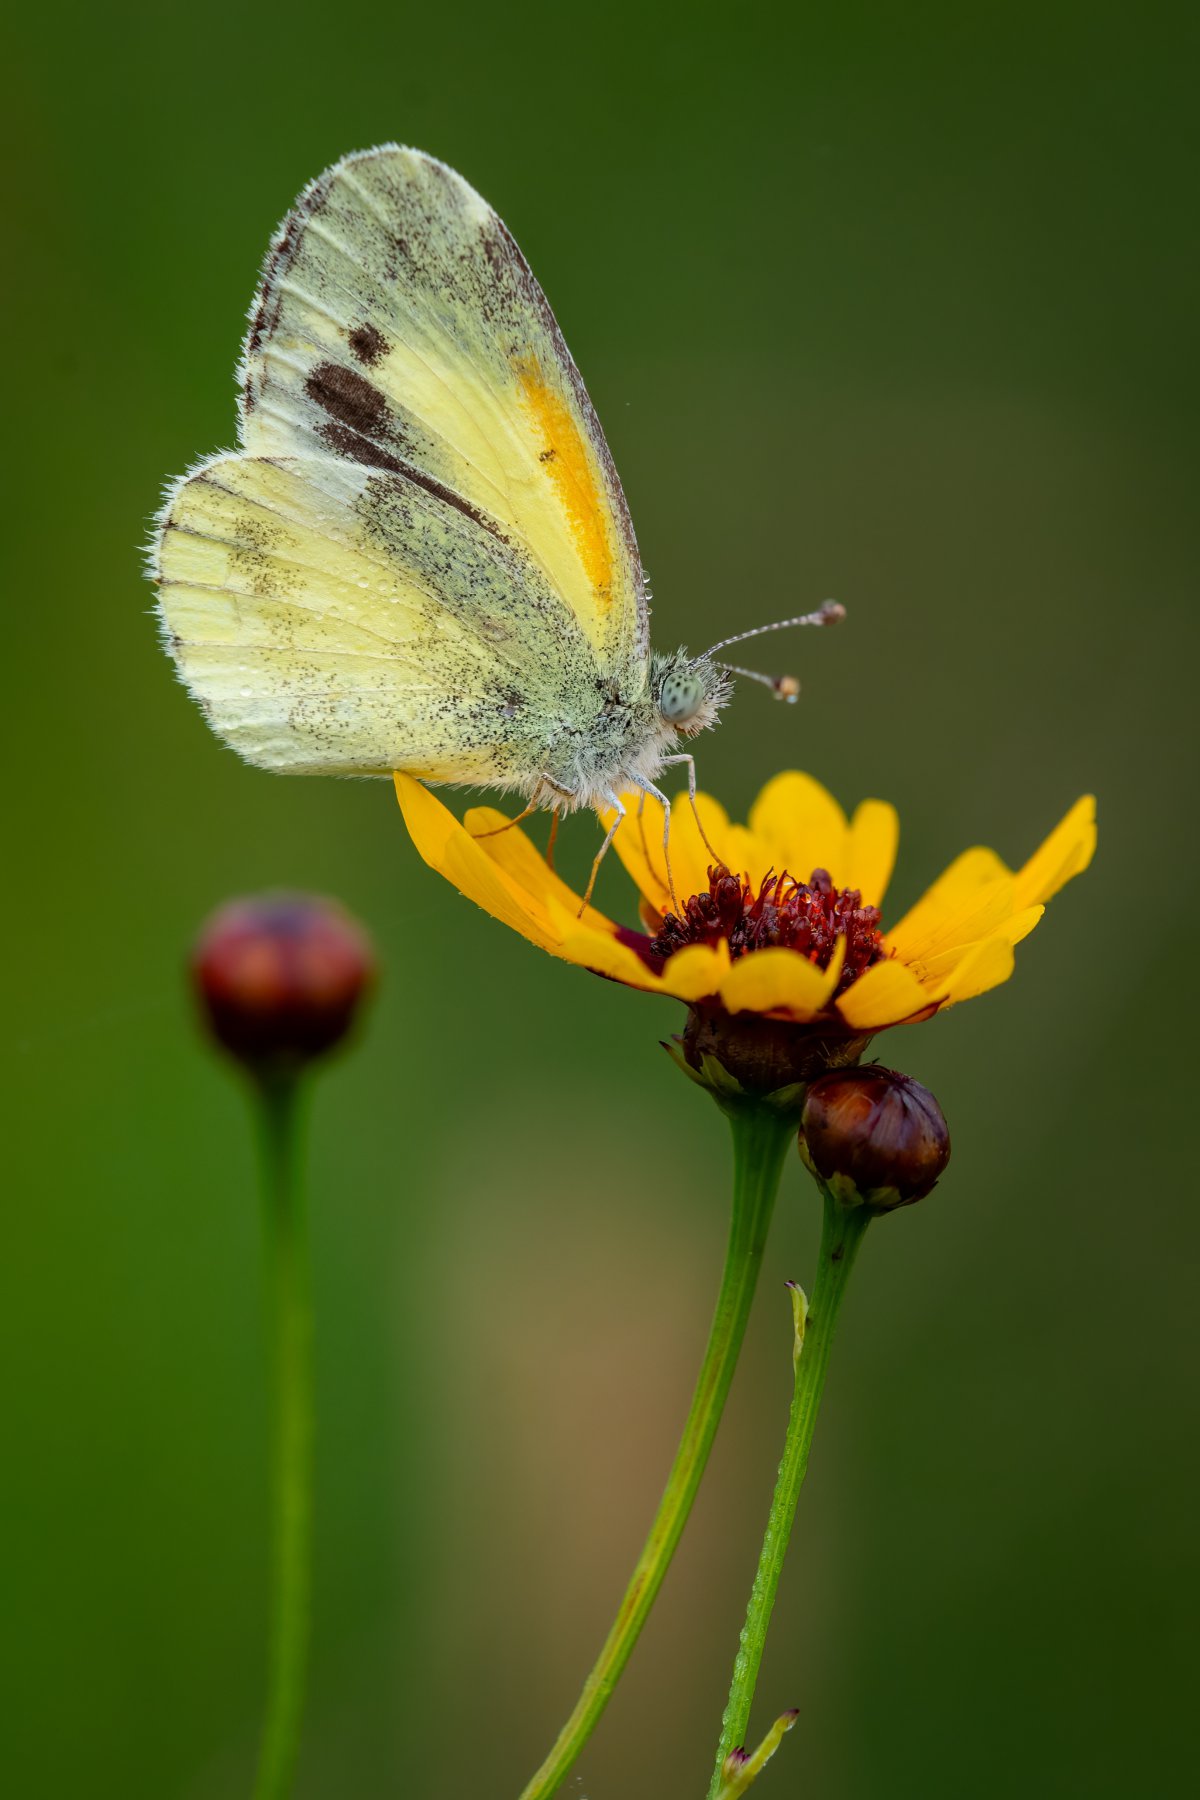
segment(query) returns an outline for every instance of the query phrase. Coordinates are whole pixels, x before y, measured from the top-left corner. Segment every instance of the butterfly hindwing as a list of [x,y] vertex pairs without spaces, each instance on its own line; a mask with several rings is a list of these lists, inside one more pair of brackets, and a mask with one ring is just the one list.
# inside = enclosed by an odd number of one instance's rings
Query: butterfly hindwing
[[384,472],[416,474],[449,493],[526,553],[579,622],[600,671],[636,672],[647,656],[647,612],[641,568],[625,500],[596,416],[545,298],[503,222],[460,176],[420,151],[386,147],[345,158],[310,186],[275,237],[252,313],[243,359],[242,437],[247,450],[260,455],[325,455]]
[[589,678],[591,650],[577,622],[525,550],[453,498],[399,472],[326,456],[270,458],[237,454],[211,458],[175,487],[161,515],[154,560],[164,632],[182,677],[223,739],[251,762],[280,771],[383,775],[400,767],[436,779],[518,786],[535,777],[555,693]]

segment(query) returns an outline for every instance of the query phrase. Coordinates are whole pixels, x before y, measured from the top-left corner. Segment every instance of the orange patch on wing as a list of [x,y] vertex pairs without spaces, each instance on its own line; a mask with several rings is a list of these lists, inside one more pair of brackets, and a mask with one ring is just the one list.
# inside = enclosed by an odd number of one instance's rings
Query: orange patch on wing
[[596,482],[589,450],[567,405],[545,382],[536,363],[518,369],[522,397],[543,445],[539,458],[567,515],[585,573],[600,603],[611,605],[613,578],[613,559],[606,523],[606,503]]

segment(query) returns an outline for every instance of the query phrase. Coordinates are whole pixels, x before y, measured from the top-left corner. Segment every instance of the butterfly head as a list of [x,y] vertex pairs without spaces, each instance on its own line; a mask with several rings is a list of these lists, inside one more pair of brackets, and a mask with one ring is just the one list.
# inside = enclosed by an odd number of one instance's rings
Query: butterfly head
[[651,676],[653,701],[662,724],[669,732],[690,738],[715,725],[719,711],[729,697],[732,685],[727,672],[707,655],[693,657],[681,650],[672,654],[655,656]]

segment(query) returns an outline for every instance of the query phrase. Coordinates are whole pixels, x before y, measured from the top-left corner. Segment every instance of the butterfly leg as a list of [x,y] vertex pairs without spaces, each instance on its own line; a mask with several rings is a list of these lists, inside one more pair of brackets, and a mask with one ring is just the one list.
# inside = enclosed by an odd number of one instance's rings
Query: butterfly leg
[[[554,873],[554,853],[563,810],[572,810],[577,803],[576,795],[569,789],[556,782],[547,775],[542,775],[542,784],[534,798],[546,805],[551,815],[551,822],[545,854],[545,860],[549,869]],[[548,789],[551,797],[546,801],[542,789]]]
[[636,785],[643,790],[643,796],[648,794],[659,801],[663,809],[663,832],[662,845],[667,885],[673,909],[678,915],[681,910],[675,888],[670,857],[670,828],[671,806],[667,797],[655,786],[643,777],[636,777]]
[[577,916],[581,917],[589,904],[594,889],[600,866],[626,814],[626,809],[619,796],[607,791],[603,796],[606,803],[615,808],[615,816],[604,840],[594,860],[585,892]]
[[724,866],[724,859],[716,850],[708,838],[698,811],[696,774],[694,758],[688,753],[678,753],[663,759],[663,766],[676,765],[686,765],[688,772],[688,798],[698,831],[702,841],[717,865]]
[[648,869],[652,867],[650,860],[645,830],[644,813],[645,803],[647,795],[644,788],[640,794],[637,812],[637,820],[641,852]]
[[501,834],[520,824],[535,813],[542,810],[536,801],[531,803],[520,813],[500,826],[486,831],[470,834],[477,840]]

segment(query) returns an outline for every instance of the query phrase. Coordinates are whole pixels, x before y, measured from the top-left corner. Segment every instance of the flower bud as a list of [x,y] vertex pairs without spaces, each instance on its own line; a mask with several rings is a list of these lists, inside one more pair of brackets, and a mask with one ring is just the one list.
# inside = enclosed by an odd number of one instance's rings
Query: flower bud
[[344,1037],[376,972],[370,939],[356,921],[334,901],[298,894],[274,894],[231,902],[220,908],[203,927],[192,955],[191,972],[201,1008],[216,1039],[230,1054],[255,1071],[296,1068],[330,1050]]
[[732,1015],[719,1007],[698,1005],[691,1007],[683,1035],[667,1047],[679,1067],[723,1105],[767,1101],[778,1110],[798,1117],[805,1086],[828,1069],[854,1065],[870,1043],[870,1035],[857,1035],[841,1030],[828,1030],[817,1024],[799,1024],[747,1012]]
[[918,1082],[900,1072],[876,1066],[829,1072],[808,1087],[802,1112],[799,1145],[803,1161],[843,1205],[865,1205],[880,1213],[918,1201],[932,1190],[948,1163],[951,1143],[944,1116],[934,1096]]

